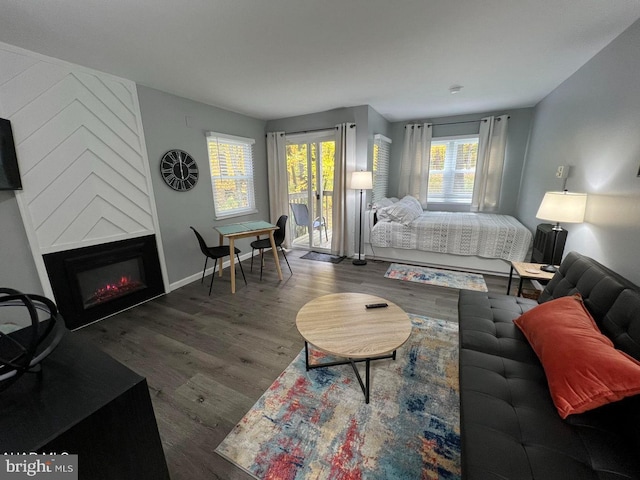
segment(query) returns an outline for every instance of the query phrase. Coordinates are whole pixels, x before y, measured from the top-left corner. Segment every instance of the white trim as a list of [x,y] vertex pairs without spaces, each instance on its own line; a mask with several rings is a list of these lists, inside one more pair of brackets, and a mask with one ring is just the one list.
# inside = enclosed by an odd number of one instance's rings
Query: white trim
[[[178,289],[191,283],[202,278],[202,271],[194,274],[177,281],[169,284],[169,291],[173,291]],[[208,267],[205,272],[205,276],[212,275],[214,267]],[[230,267],[230,260],[225,260],[222,265],[223,270]],[[251,258],[252,255],[249,253],[240,256],[241,261]],[[236,274],[239,272],[236,270]],[[218,274],[216,271],[216,275]]]
[[335,141],[335,128],[329,128],[325,130],[304,133],[304,132],[292,134],[290,135],[285,134],[285,140],[287,144],[291,144],[314,143],[320,141]]
[[[473,193],[463,194],[465,193],[456,189],[456,174],[460,173],[467,174],[473,174],[475,183],[477,168],[470,169],[460,169],[456,168],[458,155],[456,145],[479,144],[479,135],[469,134],[471,135],[461,135],[442,137],[433,137],[430,146],[432,152],[435,147],[445,146],[445,153],[443,161],[443,170],[436,170],[434,167],[434,156],[432,153],[429,167],[429,178],[437,173],[442,175],[442,193],[434,193],[429,189],[427,193],[427,206],[434,203],[442,208],[447,203],[471,207]],[[476,157],[476,167],[477,165],[477,155]]]
[[454,135],[448,136],[432,137],[432,145],[433,143],[434,142],[444,142],[453,140],[472,139],[479,140],[479,134],[467,134],[463,135]]
[[219,215],[214,212],[214,219],[217,220],[221,220],[235,217],[239,217],[257,213],[259,213],[259,210],[255,209],[247,209],[249,210],[244,210],[240,211],[236,210],[227,214],[223,214]]
[[399,249],[387,247],[374,247],[372,252],[371,244],[366,243],[364,247],[366,258],[370,259],[440,268],[470,272],[489,274],[499,276],[508,276],[510,271],[510,262],[500,259],[493,259],[474,256],[465,256],[408,249]]
[[140,232],[130,233],[109,237],[102,237],[98,239],[87,240],[80,243],[75,243],[67,245],[59,245],[51,247],[41,247],[39,252],[43,255],[52,253],[61,252],[99,245],[125,240],[133,239],[145,236],[156,235],[156,233],[152,229]]
[[51,299],[55,299],[46,268],[42,252],[41,252],[35,229],[29,212],[24,200],[22,191],[16,191],[15,196],[23,222],[29,245],[36,268],[36,270],[42,286],[44,296]]
[[248,144],[254,145],[256,142],[254,138],[244,137],[215,132],[209,131],[211,132],[206,132],[206,138],[208,139],[219,138],[227,140],[231,142],[236,142],[243,145]]
[[[255,140],[249,138],[227,135],[219,135],[209,131],[206,137],[209,166],[209,173],[212,189],[212,196],[214,215],[214,220],[240,216],[257,213],[256,199],[255,196],[256,191],[255,182]],[[251,189],[248,189],[248,200],[247,205],[243,205],[236,208],[223,209],[217,202],[219,193],[216,187],[216,180],[245,181],[250,184]],[[221,157],[226,160],[230,160],[232,164],[236,163],[234,156],[227,158],[226,155],[220,155],[219,145],[225,145],[240,149],[244,152],[242,156],[242,162],[245,166],[250,165],[250,174],[238,175],[225,175],[222,166]],[[213,168],[214,163],[218,166],[220,171],[219,175],[214,175]],[[211,149],[214,145],[218,155],[212,155]],[[219,212],[218,208],[224,211]]]
[[44,295],[53,299],[54,297],[44,261],[43,255],[56,252],[97,245],[149,235],[155,235],[163,280],[164,290],[168,288],[168,277],[160,233],[159,223],[152,185],[150,167],[142,123],[140,107],[137,92],[137,85],[131,80],[106,73],[55,58],[42,55],[37,53],[0,42],[0,50],[32,59],[36,65],[40,63],[65,70],[74,75],[81,73],[95,77],[103,81],[110,81],[122,84],[130,96],[131,102],[123,105],[134,116],[138,132],[135,132],[140,146],[137,152],[141,156],[147,190],[144,194],[149,198],[150,210],[149,214],[153,229],[145,228],[139,231],[76,242],[52,246],[41,246],[30,210],[27,196],[24,190],[15,192],[16,199],[23,222],[27,238]]

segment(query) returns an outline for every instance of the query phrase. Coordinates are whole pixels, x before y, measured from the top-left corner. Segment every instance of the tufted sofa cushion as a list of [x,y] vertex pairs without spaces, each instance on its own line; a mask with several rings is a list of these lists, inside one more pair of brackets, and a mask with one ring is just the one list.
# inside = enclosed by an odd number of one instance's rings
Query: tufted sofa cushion
[[[517,297],[462,290],[459,297],[462,470],[464,479],[605,479],[640,478],[640,467],[636,453],[640,445],[640,406],[637,396],[562,420],[551,400],[544,371],[535,353],[512,320],[537,305],[534,301]],[[635,287],[587,257],[571,252],[541,296],[542,301],[574,293],[581,293],[589,310],[608,336],[628,353],[636,348],[640,325],[640,297]]]

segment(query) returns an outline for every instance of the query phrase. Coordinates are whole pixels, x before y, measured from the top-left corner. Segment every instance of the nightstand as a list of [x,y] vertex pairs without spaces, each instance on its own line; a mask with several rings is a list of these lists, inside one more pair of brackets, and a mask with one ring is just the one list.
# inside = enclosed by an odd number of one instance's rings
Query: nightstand
[[545,264],[511,261],[511,266],[507,290],[507,294],[510,294],[511,287],[514,270],[515,270],[520,279],[518,289],[517,296],[521,296],[523,281],[524,279],[549,280],[554,276],[554,273],[546,272],[539,268]]

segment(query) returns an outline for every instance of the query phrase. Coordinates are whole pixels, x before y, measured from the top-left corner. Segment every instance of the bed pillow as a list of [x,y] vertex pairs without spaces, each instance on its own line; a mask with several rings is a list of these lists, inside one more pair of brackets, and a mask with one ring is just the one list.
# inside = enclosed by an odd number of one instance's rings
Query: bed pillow
[[392,205],[399,200],[396,199],[395,202],[393,199],[389,198],[383,197],[375,203],[375,204],[378,209],[391,206]]
[[585,307],[580,296],[563,297],[543,303],[525,313],[514,322],[523,333],[539,358],[544,369],[552,398],[560,416],[564,418],[572,414],[581,413],[618,400],[640,393],[640,362],[619,350],[615,349],[611,340],[600,332],[595,322]]
[[397,222],[404,224],[408,224],[420,216],[423,212],[422,208],[418,200],[410,196],[405,196],[404,198],[393,204],[387,207],[382,208],[378,210],[377,215],[378,221]]

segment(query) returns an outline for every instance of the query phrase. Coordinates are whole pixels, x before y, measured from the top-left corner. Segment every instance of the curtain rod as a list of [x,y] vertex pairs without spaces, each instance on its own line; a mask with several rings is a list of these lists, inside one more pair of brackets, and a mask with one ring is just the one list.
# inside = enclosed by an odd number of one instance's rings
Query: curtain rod
[[337,128],[338,127],[330,127],[328,128],[322,128],[305,130],[299,131],[289,132],[285,132],[285,135],[291,135],[298,134],[311,133],[325,131],[329,131],[329,130]]
[[[488,120],[479,119],[477,120],[461,121],[455,122],[437,123],[433,123],[430,125],[435,126],[454,125],[458,124],[462,124],[479,122],[483,121],[485,122]],[[421,128],[421,125],[418,125],[418,128]],[[507,116],[508,120],[511,116]],[[500,118],[497,118],[498,121],[500,121]],[[405,129],[407,126],[409,125],[405,125]]]
[[[281,133],[281,135],[291,135],[298,134],[311,133],[325,131],[329,131],[332,129],[336,129],[339,127],[334,127],[323,128],[304,130],[300,131],[288,132]],[[349,128],[353,128],[357,126],[353,123],[349,125]]]
[[433,122],[432,126],[436,126],[453,125],[459,124],[474,123],[483,121],[486,122],[487,120],[478,119],[478,120],[461,121],[457,122],[434,123]]

